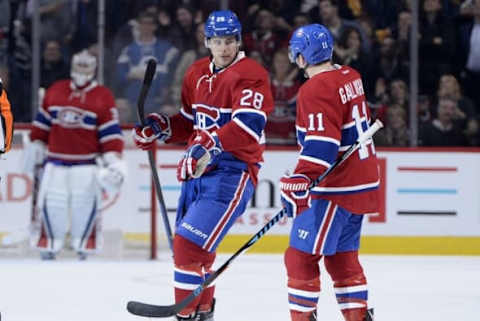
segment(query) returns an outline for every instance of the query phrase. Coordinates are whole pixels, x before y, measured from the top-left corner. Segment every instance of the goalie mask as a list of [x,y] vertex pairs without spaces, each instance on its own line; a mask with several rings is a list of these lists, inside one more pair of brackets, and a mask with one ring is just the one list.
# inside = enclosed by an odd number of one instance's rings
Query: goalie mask
[[73,82],[77,88],[81,88],[85,86],[89,83],[94,79],[97,65],[96,57],[90,54],[87,50],[83,50],[73,56],[72,61],[71,71],[70,75]]

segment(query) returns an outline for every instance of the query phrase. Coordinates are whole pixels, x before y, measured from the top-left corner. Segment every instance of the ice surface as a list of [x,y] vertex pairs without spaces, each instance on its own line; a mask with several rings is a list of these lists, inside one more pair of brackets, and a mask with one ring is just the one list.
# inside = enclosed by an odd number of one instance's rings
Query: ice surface
[[[0,310],[3,321],[71,321],[142,320],[142,318],[131,315],[124,309],[128,300],[135,300],[158,304],[173,304],[171,260],[165,252],[159,261],[107,261],[93,258],[80,263],[73,258],[61,258],[57,261],[43,262],[36,259],[0,259]],[[480,257],[386,256],[361,256],[369,283],[371,305],[375,307],[376,321],[423,321],[480,320],[478,310],[480,303]],[[219,278],[217,284],[217,300],[216,321],[289,321],[283,260],[281,255],[244,255],[237,258]],[[343,320],[335,302],[330,280],[322,264],[322,290],[318,310],[319,320],[332,321]],[[223,263],[229,256],[219,255],[217,264]]]

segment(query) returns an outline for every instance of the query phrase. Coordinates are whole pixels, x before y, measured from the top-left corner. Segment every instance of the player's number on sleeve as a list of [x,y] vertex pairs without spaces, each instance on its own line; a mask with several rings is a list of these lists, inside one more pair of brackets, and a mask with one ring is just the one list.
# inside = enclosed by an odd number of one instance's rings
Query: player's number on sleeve
[[309,115],[308,113],[309,125],[307,129],[307,130],[312,131],[323,131],[324,129],[323,118],[323,114],[321,113],[310,113]]
[[264,98],[263,94],[259,93],[260,92],[255,92],[249,89],[245,89],[243,90],[242,91],[242,97],[240,100],[240,105],[243,106],[252,106],[257,109],[261,109],[262,107],[263,102]]

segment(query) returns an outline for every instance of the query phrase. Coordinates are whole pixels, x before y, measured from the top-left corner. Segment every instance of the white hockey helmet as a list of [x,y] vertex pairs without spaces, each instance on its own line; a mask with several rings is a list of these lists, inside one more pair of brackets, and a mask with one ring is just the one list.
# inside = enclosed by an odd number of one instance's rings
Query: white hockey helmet
[[73,56],[72,61],[71,67],[71,71],[70,75],[72,80],[76,87],[83,87],[93,80],[95,76],[96,71],[97,63],[96,57],[90,54],[87,50],[83,50]]

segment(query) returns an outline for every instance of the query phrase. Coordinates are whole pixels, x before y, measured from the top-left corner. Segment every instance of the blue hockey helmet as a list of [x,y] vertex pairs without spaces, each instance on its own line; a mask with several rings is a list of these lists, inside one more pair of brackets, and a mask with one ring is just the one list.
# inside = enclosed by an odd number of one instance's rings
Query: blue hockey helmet
[[289,42],[289,58],[292,63],[295,63],[296,59],[299,54],[302,54],[308,64],[313,65],[318,64],[331,59],[333,52],[333,38],[329,30],[325,26],[318,24],[311,24],[309,25],[303,26],[294,31]]
[[214,37],[231,36],[232,35],[237,36],[237,40],[241,40],[241,25],[239,20],[235,13],[229,10],[223,10],[219,11],[213,11],[206,20],[204,32],[207,39]]

